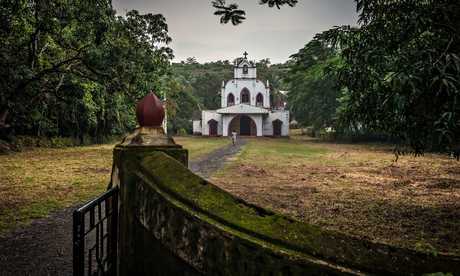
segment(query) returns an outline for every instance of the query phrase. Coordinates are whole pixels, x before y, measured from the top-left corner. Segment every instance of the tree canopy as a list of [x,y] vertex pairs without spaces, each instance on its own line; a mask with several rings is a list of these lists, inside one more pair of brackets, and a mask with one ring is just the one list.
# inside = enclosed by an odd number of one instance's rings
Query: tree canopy
[[288,90],[289,102],[291,109],[291,116],[303,125],[312,126],[317,130],[326,127],[337,126],[335,120],[336,110],[340,103],[336,100],[342,96],[342,95],[333,89],[333,85],[332,81],[325,73],[325,68],[331,64],[337,63],[339,59],[338,54],[324,39],[320,33],[303,48],[297,53],[291,56],[292,61],[291,70],[286,74],[285,79],[289,86]]
[[17,134],[77,136],[88,135],[96,136],[123,133],[135,126],[134,108],[141,97],[150,91],[161,97],[161,78],[167,71],[169,62],[172,58],[172,50],[162,45],[167,45],[171,40],[167,34],[167,25],[163,16],[150,14],[142,15],[135,11],[129,11],[125,17],[116,17],[110,1],[98,0],[65,2],[56,0],[45,1],[7,0],[0,3],[0,11],[2,22],[0,29],[0,129],[3,136],[8,133]]
[[460,57],[460,3],[456,1],[430,0],[405,0],[401,1],[379,0],[357,0],[357,8],[360,13],[359,19],[360,27],[340,26],[325,32],[327,41],[340,49],[343,61],[340,65],[330,67],[329,72],[333,78],[336,88],[346,91],[342,120],[348,122],[355,121],[407,141],[416,154],[428,149],[441,149],[453,152],[458,157],[460,146]]

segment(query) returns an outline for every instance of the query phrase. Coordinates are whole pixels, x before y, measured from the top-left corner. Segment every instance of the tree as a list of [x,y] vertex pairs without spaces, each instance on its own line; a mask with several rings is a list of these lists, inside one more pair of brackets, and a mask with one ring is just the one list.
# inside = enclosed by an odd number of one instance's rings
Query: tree
[[336,27],[325,34],[327,41],[340,48],[343,64],[330,68],[330,74],[334,79],[338,89],[348,90],[344,109],[341,118],[345,121],[357,120],[364,124],[409,142],[410,147],[418,154],[427,149],[440,149],[454,152],[458,159],[460,148],[460,31],[460,1],[429,0],[377,1],[357,0],[357,8],[360,13],[359,19],[360,27],[356,28],[348,26]]
[[259,60],[260,61],[256,63],[256,66],[260,68],[266,68],[271,64],[270,59],[271,58],[267,58],[263,59]]
[[198,63],[195,57],[188,57],[185,62],[187,64],[198,64]]
[[259,3],[259,4],[263,5],[264,4],[269,4],[267,5],[271,8],[275,6],[275,4],[277,8],[280,9],[280,6],[287,4],[288,5],[291,7],[294,7],[297,3],[299,1],[295,0],[260,0]]
[[39,98],[48,97],[62,86],[66,74],[77,76],[88,79],[103,78],[107,75],[97,70],[85,59],[84,54],[99,46],[104,39],[110,25],[110,20],[113,15],[113,11],[107,1],[102,0],[84,1],[76,1],[75,7],[70,8],[69,4],[59,1],[2,1],[0,11],[2,22],[0,29],[1,36],[0,53],[0,89],[2,93],[0,100],[0,129],[7,129],[18,123],[15,119],[8,120],[29,108]]
[[218,75],[207,72],[196,77],[196,81],[192,84],[196,92],[197,97],[202,99],[204,109],[214,110],[220,108],[220,97],[217,95],[220,93],[221,87],[222,77],[218,76]]
[[220,23],[224,25],[231,21],[234,26],[239,25],[246,18],[244,17],[245,13],[243,10],[239,10],[237,4],[230,4],[226,7],[225,0],[214,0],[216,1],[212,1],[213,7],[217,9],[213,14],[221,16]]
[[[238,4],[232,4],[226,5],[225,0],[213,0],[212,3],[213,7],[216,8],[215,15],[221,16],[220,23],[224,25],[230,22],[235,26],[241,24],[246,18],[244,17],[245,11],[238,9]],[[286,5],[293,7],[297,4],[298,0],[260,0],[259,3],[261,5],[267,4],[271,8],[276,6],[279,10],[281,6]]]
[[324,39],[321,35],[316,35],[315,38],[297,53],[291,56],[293,63],[290,70],[286,75],[285,79],[289,85],[288,91],[289,102],[291,107],[292,115],[298,122],[304,125],[312,125],[316,129],[324,128],[326,126],[336,126],[335,118],[336,110],[340,104],[337,100],[342,95],[334,90],[331,79],[327,77],[324,71],[329,64],[339,62],[338,54]]
[[164,16],[151,14],[141,15],[136,11],[128,12],[126,18],[116,16],[109,1],[101,0],[62,2],[56,0],[46,1],[20,1],[2,1],[0,5],[0,13],[4,21],[0,27],[1,36],[0,53],[0,126],[4,135],[6,131],[17,134],[60,135],[71,136],[94,135],[108,135],[116,133],[124,133],[135,125],[134,108],[142,96],[151,91],[161,97],[161,76],[167,73],[173,50],[163,46],[171,41],[167,34],[167,27]]
[[166,110],[168,114],[168,132],[176,134],[181,133],[184,129],[187,133],[191,134],[193,130],[192,120],[191,119],[195,111],[198,107],[199,103],[198,99],[193,94],[195,90],[193,88],[186,78],[179,76],[173,77],[172,75],[164,78],[164,89],[167,96],[167,104]]

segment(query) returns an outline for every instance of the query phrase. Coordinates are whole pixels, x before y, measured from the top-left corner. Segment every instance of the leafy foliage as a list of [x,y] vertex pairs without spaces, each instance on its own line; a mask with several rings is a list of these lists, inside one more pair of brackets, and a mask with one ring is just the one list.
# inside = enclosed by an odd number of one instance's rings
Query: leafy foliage
[[169,60],[173,58],[171,49],[165,47],[171,40],[167,34],[167,25],[163,16],[150,14],[142,15],[135,11],[129,11],[125,17],[116,17],[110,1],[100,0],[63,2],[58,0],[44,1],[1,1],[0,12],[3,22],[0,27],[0,91],[0,127],[4,139],[7,134],[22,134],[46,137],[57,136],[72,136],[76,137],[113,135],[127,132],[136,125],[134,107],[147,92],[153,92],[160,96],[162,87],[161,77],[167,73]]
[[181,76],[169,76],[164,78],[164,88],[167,99],[166,102],[166,110],[168,118],[168,133],[173,134],[178,134],[184,131],[189,134],[192,133],[192,118],[194,113],[199,107],[199,100],[195,95],[195,91],[188,79]]
[[[221,16],[220,23],[224,25],[230,22],[235,26],[240,24],[246,19],[245,15],[245,11],[238,9],[238,4],[228,4],[227,6],[225,0],[213,0],[212,3],[213,7],[217,9],[214,13],[214,15]],[[293,7],[297,4],[298,0],[260,0],[259,3],[261,5],[267,4],[271,8],[276,6],[279,10],[281,6],[286,5]]]
[[225,0],[214,0],[216,1],[212,1],[213,7],[217,9],[214,13],[216,15],[221,16],[220,23],[224,25],[230,22],[235,26],[241,24],[244,19],[247,19],[244,17],[245,13],[243,10],[239,10],[237,4],[230,4],[226,7]]
[[339,63],[338,53],[331,48],[321,35],[318,35],[296,54],[290,56],[293,62],[291,69],[287,74],[285,78],[289,85],[289,101],[291,106],[292,116],[300,123],[304,125],[310,125],[317,129],[336,125],[334,118],[337,109],[340,104],[337,99],[342,95],[334,91],[332,81],[326,76],[324,71],[326,67],[332,63]]
[[298,1],[296,0],[260,0],[259,3],[260,5],[267,4],[271,8],[275,6],[275,4],[277,8],[280,9],[280,6],[287,4],[288,5],[291,7],[293,7],[296,5]]
[[359,28],[347,26],[337,27],[325,33],[328,41],[340,49],[343,63],[331,68],[330,72],[338,89],[345,89],[346,94],[342,117],[343,121],[357,121],[376,130],[380,130],[407,141],[417,154],[427,149],[441,149],[452,151],[458,156],[460,145],[460,107],[459,103],[460,87],[460,19],[460,3],[453,1],[431,0],[422,1],[412,0],[395,1],[381,0],[377,1],[357,0],[357,8],[360,12]]
[[221,87],[221,83],[223,78],[218,75],[214,73],[210,73],[206,72],[204,74],[197,76],[194,83],[192,84],[196,92],[196,96],[202,100],[202,105],[204,109],[214,110],[220,108],[221,101],[219,96]]

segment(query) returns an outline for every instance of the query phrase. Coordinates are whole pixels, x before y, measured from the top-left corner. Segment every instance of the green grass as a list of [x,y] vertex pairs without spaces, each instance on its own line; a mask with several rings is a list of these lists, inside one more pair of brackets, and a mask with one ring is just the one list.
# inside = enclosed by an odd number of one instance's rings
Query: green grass
[[[290,139],[249,139],[249,143],[238,157],[212,176],[211,182],[253,204],[323,227],[390,243],[413,245],[420,241],[419,231],[433,229],[424,238],[426,242],[434,246],[439,252],[459,252],[460,240],[460,225],[454,220],[445,218],[458,217],[459,179],[460,169],[457,162],[443,155],[429,154],[420,157],[404,156],[394,163],[394,155],[391,150],[392,144],[344,144],[327,142],[293,134]],[[114,144],[58,149],[41,148],[0,156],[0,234],[21,226],[28,225],[33,218],[47,217],[52,211],[85,203],[104,192],[110,180]],[[189,160],[196,160],[209,151],[230,144],[229,138],[203,138],[194,137],[174,137],[175,141],[189,151]]]
[[186,137],[173,137],[176,143],[183,146],[183,148],[188,149],[189,153],[189,158],[194,158],[198,156],[202,155],[215,149],[226,145],[230,143],[230,139],[226,138],[204,138],[196,136],[190,136]]
[[256,165],[259,167],[268,168],[279,166],[280,164],[287,165],[295,162],[300,159],[304,160],[308,160],[319,163],[331,162],[324,155],[331,151],[320,147],[314,147],[301,140],[295,139],[259,139],[250,139],[250,142],[240,155],[236,163],[248,163]]
[[[7,155],[0,155],[0,234],[4,234],[14,228],[30,225],[31,219],[47,217],[51,212],[71,206],[77,206],[85,203],[101,194],[106,190],[110,180],[114,144],[108,144],[56,149],[48,148],[39,148],[17,152],[13,152]],[[205,153],[229,143],[229,139],[217,138],[204,139],[200,137],[174,137],[176,143],[189,150],[189,158],[195,158]]]
[[99,145],[58,149],[40,148],[0,156],[0,234],[12,229],[29,224],[32,218],[39,218],[48,216],[50,212],[70,206],[80,205],[92,199],[105,191],[109,183],[112,163],[112,152],[115,144]]
[[398,246],[405,244],[415,244],[420,241],[418,233],[424,229],[430,229],[430,234],[424,238],[440,252],[459,252],[460,230],[449,218],[460,216],[458,210],[459,184],[458,175],[460,171],[458,163],[444,155],[429,153],[418,157],[408,156],[400,157],[398,163],[394,161],[393,145],[381,143],[363,143],[357,144],[329,142],[293,134],[290,139],[253,139],[236,160],[211,176],[212,183],[240,197],[248,202],[321,227],[361,237],[365,236],[373,240]]

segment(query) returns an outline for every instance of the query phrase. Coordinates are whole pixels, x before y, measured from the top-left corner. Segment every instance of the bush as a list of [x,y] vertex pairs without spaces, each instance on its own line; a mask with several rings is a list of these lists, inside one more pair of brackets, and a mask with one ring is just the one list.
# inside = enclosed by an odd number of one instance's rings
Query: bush
[[182,128],[183,129],[181,129],[177,132],[177,136],[187,136],[187,134],[186,130]]
[[20,135],[16,136],[11,136],[10,150],[19,151],[36,148],[37,147],[39,143],[38,142],[39,138],[31,136],[25,136]]
[[0,140],[0,154],[2,155],[7,154],[10,150],[10,146],[6,141]]
[[302,134],[305,135],[305,134],[309,136],[311,137],[315,137],[316,134],[315,129],[313,126],[308,126],[307,128],[306,126],[305,133],[304,132],[302,128]]
[[[8,154],[9,151],[17,151],[30,150],[38,147],[49,148],[61,148],[79,146],[86,146],[96,144],[104,144],[117,142],[122,140],[127,134],[122,135],[113,135],[96,137],[92,137],[88,135],[84,135],[81,137],[65,137],[57,136],[50,138],[40,138],[32,136],[23,136],[23,135],[3,137],[4,140],[0,139],[0,154]],[[186,136],[185,130],[182,129],[184,133]]]

